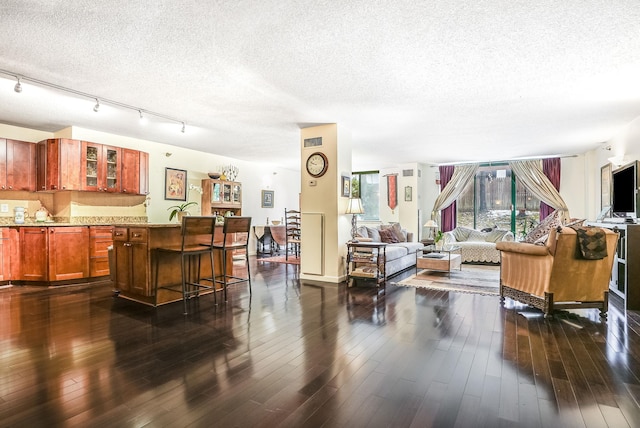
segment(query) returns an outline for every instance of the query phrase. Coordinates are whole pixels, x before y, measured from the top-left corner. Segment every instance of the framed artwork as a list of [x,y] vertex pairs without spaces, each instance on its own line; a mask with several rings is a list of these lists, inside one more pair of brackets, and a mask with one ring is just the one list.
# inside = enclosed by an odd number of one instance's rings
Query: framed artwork
[[601,209],[604,209],[606,207],[610,207],[612,203],[611,197],[612,193],[612,180],[611,176],[612,172],[611,168],[611,164],[607,163],[606,165],[601,168]]
[[187,181],[187,171],[178,169],[169,168],[165,168],[165,200],[173,200],[186,201],[187,195],[186,185]]
[[412,187],[410,186],[405,186],[404,193],[404,200],[407,201],[412,201]]
[[342,176],[342,197],[350,197],[351,189],[351,185],[350,178],[346,176]]
[[274,191],[272,190],[262,190],[262,202],[261,207],[264,208],[273,208],[274,206]]

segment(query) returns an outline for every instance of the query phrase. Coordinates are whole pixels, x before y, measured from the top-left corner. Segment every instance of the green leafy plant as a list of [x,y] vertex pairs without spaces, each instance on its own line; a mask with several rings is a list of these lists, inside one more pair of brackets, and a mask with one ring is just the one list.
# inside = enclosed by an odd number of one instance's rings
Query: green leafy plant
[[183,212],[187,211],[187,208],[192,205],[197,205],[197,202],[191,201],[193,202],[189,202],[174,206],[168,208],[168,210],[172,210],[169,217],[169,221],[173,220],[178,214],[179,212]]
[[434,238],[434,242],[437,243],[441,240],[443,239],[444,235],[442,231],[440,230],[438,230]]

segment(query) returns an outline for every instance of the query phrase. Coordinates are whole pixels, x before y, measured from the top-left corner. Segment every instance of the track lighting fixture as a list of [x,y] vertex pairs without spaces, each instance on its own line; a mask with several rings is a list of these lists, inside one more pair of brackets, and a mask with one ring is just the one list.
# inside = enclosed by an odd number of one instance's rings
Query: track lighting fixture
[[149,116],[153,116],[183,125],[180,132],[185,133],[186,126],[183,120],[160,113],[148,110],[144,110],[138,107],[102,97],[99,98],[95,95],[69,88],[35,78],[23,75],[10,70],[0,69],[0,76],[8,76],[17,81],[14,87],[14,91],[18,93],[22,92],[22,88],[21,81],[27,81],[29,83],[74,95],[78,97],[89,99],[94,99],[96,102],[93,108],[94,112],[99,112],[101,104],[106,104],[124,109],[138,111],[141,123],[148,122]]

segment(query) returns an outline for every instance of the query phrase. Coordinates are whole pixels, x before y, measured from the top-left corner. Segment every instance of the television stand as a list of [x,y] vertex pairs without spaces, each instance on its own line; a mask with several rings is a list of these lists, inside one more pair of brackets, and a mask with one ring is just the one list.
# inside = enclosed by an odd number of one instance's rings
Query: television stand
[[[634,224],[627,224],[624,218],[607,219],[608,220],[619,220],[615,222],[586,222],[586,226],[594,226],[606,228],[616,231],[619,235],[616,254],[614,256],[612,275],[610,285],[610,290],[623,299],[627,310],[640,311],[640,225]],[[633,219],[631,216],[627,219]]]

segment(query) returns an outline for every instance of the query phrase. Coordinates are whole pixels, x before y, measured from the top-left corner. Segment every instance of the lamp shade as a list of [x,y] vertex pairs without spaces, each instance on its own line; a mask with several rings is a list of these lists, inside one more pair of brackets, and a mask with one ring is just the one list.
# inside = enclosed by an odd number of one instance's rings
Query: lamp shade
[[347,206],[346,214],[363,214],[364,212],[361,200],[360,198],[350,198],[349,201],[348,208]]
[[424,225],[424,227],[433,228],[438,228],[438,224],[433,220],[428,220]]

